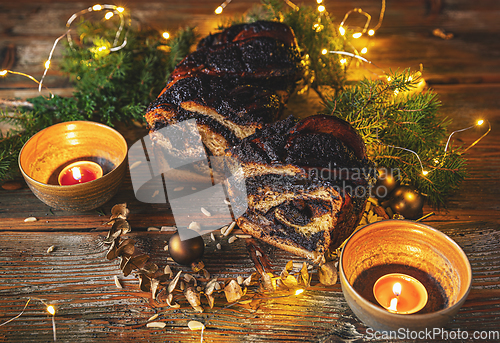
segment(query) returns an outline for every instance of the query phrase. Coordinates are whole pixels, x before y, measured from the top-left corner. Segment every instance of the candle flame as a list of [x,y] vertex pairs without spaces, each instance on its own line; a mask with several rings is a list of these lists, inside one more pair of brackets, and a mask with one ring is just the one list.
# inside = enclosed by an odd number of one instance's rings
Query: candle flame
[[80,180],[82,176],[81,173],[80,168],[76,167],[74,167],[70,170],[72,170],[72,174],[74,179],[76,180]]
[[[399,296],[401,294],[402,288],[401,283],[397,282],[393,285],[393,293],[397,296]],[[391,302],[392,304],[392,301]]]

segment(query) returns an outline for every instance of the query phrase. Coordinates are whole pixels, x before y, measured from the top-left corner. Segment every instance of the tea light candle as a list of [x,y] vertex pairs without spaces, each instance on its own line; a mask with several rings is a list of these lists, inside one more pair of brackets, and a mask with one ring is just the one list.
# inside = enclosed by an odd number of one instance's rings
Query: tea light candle
[[413,277],[405,274],[397,273],[385,274],[377,280],[373,287],[373,291],[375,298],[380,305],[392,313],[403,314],[411,314],[419,311],[426,305],[428,298],[428,294],[426,289],[422,283]]
[[71,164],[67,166],[63,169],[59,175],[58,179],[59,185],[73,185],[87,182],[92,181],[98,178],[102,177],[103,173],[102,169],[100,165],[94,162],[90,161],[79,161]]

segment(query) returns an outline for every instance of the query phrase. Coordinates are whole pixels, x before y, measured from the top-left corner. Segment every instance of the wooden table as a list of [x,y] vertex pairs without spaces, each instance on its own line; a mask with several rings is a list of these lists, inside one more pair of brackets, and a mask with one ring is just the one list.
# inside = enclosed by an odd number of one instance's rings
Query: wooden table
[[[131,212],[129,219],[133,230],[129,235],[160,264],[164,265],[169,255],[162,249],[171,234],[163,232],[150,232],[147,228],[173,224],[167,204],[150,206],[135,200],[128,174],[124,185],[113,199],[103,206],[104,216],[97,211],[73,213],[50,209],[36,198],[27,187],[14,191],[0,190],[0,323],[21,313],[28,298],[32,298],[22,317],[0,327],[0,342],[52,341],[53,337],[51,318],[40,299],[56,306],[57,341],[74,342],[114,341],[191,342],[200,341],[200,332],[191,332],[187,325],[190,320],[209,321],[203,337],[208,342],[315,342],[366,341],[368,330],[354,315],[345,301],[339,284],[327,287],[320,284],[315,273],[311,286],[301,296],[267,300],[254,310],[239,305],[224,309],[226,303],[222,295],[217,298],[215,307],[199,315],[179,296],[180,309],[172,309],[151,299],[150,294],[139,290],[135,276],[122,277],[117,260],[109,261],[105,258],[107,246],[102,243],[108,229],[104,224],[114,203],[127,202]],[[458,192],[452,196],[447,207],[440,209],[424,208],[425,213],[432,211],[438,213],[424,222],[446,233],[461,246],[469,258],[473,272],[472,290],[459,314],[444,328],[449,331],[466,331],[470,338],[456,341],[471,341],[474,331],[500,331],[500,135],[500,62],[499,18],[500,4],[496,1],[436,0],[412,0],[402,2],[388,1],[384,23],[371,43],[367,58],[386,70],[423,65],[425,79],[442,100],[442,114],[454,119],[451,130],[467,127],[478,118],[489,119],[493,131],[468,153],[468,176]],[[43,1],[38,3],[23,0],[0,4],[1,48],[12,42],[20,49],[47,44],[63,32],[66,19],[73,13],[94,3]],[[161,29],[173,29],[190,21],[200,26],[205,35],[214,19],[212,11],[220,2],[186,0],[174,3],[129,1],[129,7],[146,21]],[[249,275],[258,268],[248,249],[250,243],[242,238],[231,244],[222,239],[222,250],[218,250],[207,235],[204,260],[208,271],[222,280]],[[340,19],[346,11],[355,6],[363,8],[377,18],[381,2],[365,1],[326,2],[327,9]],[[256,242],[265,252],[273,272],[278,273],[289,260],[304,261],[286,253]],[[31,97],[33,85],[24,80],[17,78],[0,82],[2,99],[23,92]],[[229,15],[242,12],[258,1],[236,0],[224,11]],[[120,128],[130,145],[148,132],[144,129]],[[455,144],[469,144],[481,134],[472,130],[456,136]],[[146,329],[146,321],[154,314],[167,326],[163,329]],[[67,92],[64,77],[52,71],[52,87]],[[455,34],[453,39],[444,40],[432,34],[436,27]],[[37,68],[23,56],[19,67],[30,73]],[[118,289],[114,281],[115,274],[122,281],[124,288]],[[174,271],[190,269],[168,262]],[[30,215],[38,218],[36,222],[23,222]],[[53,20],[45,27],[43,17]],[[44,53],[32,57],[43,61]],[[55,246],[54,252],[46,253],[49,246]]]

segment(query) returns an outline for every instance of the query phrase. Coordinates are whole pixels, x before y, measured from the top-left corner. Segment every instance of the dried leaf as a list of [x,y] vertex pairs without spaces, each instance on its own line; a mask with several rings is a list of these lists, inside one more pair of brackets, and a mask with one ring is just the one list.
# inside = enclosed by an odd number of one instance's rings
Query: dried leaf
[[202,269],[200,272],[201,276],[200,281],[204,282],[209,280],[210,278],[210,274],[206,269]]
[[244,280],[242,276],[240,275],[239,275],[236,280],[238,281],[236,282],[240,285],[242,285]]
[[155,263],[151,262],[147,262],[141,269],[141,271],[142,271],[151,277],[158,271],[158,267]]
[[105,238],[103,242],[106,244],[112,244],[113,242],[114,241],[119,238],[122,232],[121,231],[121,230],[116,231],[112,231],[112,228],[108,233],[107,237]]
[[116,231],[121,230],[122,235],[123,234],[126,234],[130,232],[131,228],[130,229],[130,224],[124,219],[120,218],[116,218],[114,222],[111,230],[115,230]]
[[310,283],[310,276],[308,272],[307,264],[304,261],[302,267],[300,271],[300,275],[304,285],[306,288],[309,287]]
[[213,296],[214,295],[209,294],[205,294],[206,297],[209,305],[210,309],[212,309],[214,305],[215,299]]
[[186,283],[190,283],[191,281],[193,282],[195,287],[197,286],[197,280],[190,274],[184,274],[184,281],[185,279]]
[[134,254],[135,250],[135,246],[136,241],[132,239],[126,239],[122,241],[121,241],[118,247],[116,252],[117,256],[119,256],[126,255],[131,256]]
[[164,322],[149,322],[145,325],[149,328],[164,328],[166,325],[166,323]]
[[217,278],[212,278],[207,284],[205,290],[205,294],[210,295],[214,292],[216,283],[217,283]]
[[108,250],[106,257],[108,260],[112,260],[118,257],[119,256],[117,253],[117,246],[119,243],[120,239],[121,238],[117,237],[112,242],[109,249]]
[[172,277],[173,275],[173,273],[169,265],[166,265],[164,269],[164,274],[168,275],[168,277]]
[[292,275],[288,275],[285,279],[281,279],[282,283],[287,287],[289,288],[293,288],[297,286],[298,286],[298,282],[296,278]]
[[291,260],[289,261],[288,261],[285,267],[285,270],[288,272],[292,271],[293,267],[293,261]]
[[128,276],[133,270],[137,269],[141,269],[145,265],[149,258],[149,256],[145,254],[141,254],[143,255],[138,255],[130,258],[128,259],[127,260],[122,269],[124,276]]
[[156,297],[158,289],[160,283],[158,279],[153,278],[150,282],[150,286],[152,295],[152,299],[156,299]]
[[243,296],[243,292],[240,286],[237,282],[237,281],[233,279],[228,283],[224,289],[224,291],[226,298],[229,303],[232,303],[238,301]]
[[193,331],[198,331],[204,329],[204,324],[198,321],[191,320],[193,321],[188,322],[188,327]]
[[185,289],[184,294],[186,298],[190,304],[195,310],[199,312],[203,312],[203,308],[200,306],[201,302],[200,298],[200,294],[196,292],[194,288],[191,286],[189,286]]
[[139,275],[138,273],[139,283],[139,287],[142,291],[147,292],[151,291],[151,279],[145,275],[141,273]]
[[172,293],[172,292],[175,288],[176,287],[179,280],[180,276],[182,272],[183,271],[179,271],[172,281],[169,284],[167,288],[168,292],[168,293]]
[[272,279],[273,275],[269,273],[263,273],[261,274],[262,278],[262,285],[265,291],[274,292],[276,288],[275,282],[273,287],[273,284]]
[[111,210],[111,216],[110,218],[111,220],[116,218],[125,219],[126,219],[129,213],[129,210],[126,203],[124,203],[120,204],[114,205],[112,209]]
[[172,308],[180,308],[180,305],[177,303],[173,303],[173,294],[171,293],[169,293],[166,298],[167,305]]
[[336,284],[338,277],[337,269],[334,262],[330,260],[330,262],[324,264],[319,268],[318,273],[319,280],[321,284],[328,286]]

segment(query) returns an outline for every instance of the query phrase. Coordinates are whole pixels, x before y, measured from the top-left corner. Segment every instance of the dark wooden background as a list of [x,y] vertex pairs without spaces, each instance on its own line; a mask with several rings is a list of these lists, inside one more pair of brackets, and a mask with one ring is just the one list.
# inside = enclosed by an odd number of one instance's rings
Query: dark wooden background
[[[186,323],[193,318],[204,322],[213,314],[204,336],[206,342],[329,342],[362,341],[367,328],[357,320],[345,302],[339,284],[330,287],[320,286],[315,275],[311,288],[299,297],[270,300],[254,312],[239,306],[223,309],[225,300],[218,298],[214,309],[197,315],[184,300],[177,311],[152,301],[149,294],[140,291],[133,276],[123,278],[116,261],[105,260],[106,247],[103,243],[106,217],[97,212],[75,213],[52,210],[39,201],[25,188],[14,191],[0,190],[0,323],[20,313],[28,297],[36,297],[55,304],[58,340],[66,342],[120,341],[197,342],[201,334],[189,330]],[[499,330],[500,316],[500,139],[498,134],[500,127],[500,2],[493,0],[413,0],[401,1],[389,0],[382,27],[368,43],[369,51],[366,57],[385,70],[410,67],[416,70],[423,64],[423,76],[442,101],[441,115],[453,118],[452,130],[466,127],[481,118],[491,121],[492,132],[468,153],[469,175],[459,191],[451,198],[447,207],[438,210],[425,207],[425,212],[437,211],[426,223],[451,236],[468,254],[473,270],[473,286],[465,305],[446,329],[466,331],[472,336],[474,330]],[[56,38],[65,32],[65,23],[72,14],[96,3],[83,1],[19,1],[0,1],[0,64],[9,48],[16,53],[10,69],[31,74],[39,80],[43,72],[43,65]],[[196,25],[202,37],[212,31],[219,19],[212,11],[221,3],[217,1],[147,1],[130,0],[122,4],[144,25],[171,31],[186,25]],[[146,231],[147,227],[173,224],[166,205],[146,206],[135,200],[128,176],[121,191],[102,208],[107,215],[114,204],[127,201],[131,210],[132,237],[153,256],[158,264],[165,264],[168,254],[162,249],[170,234]],[[207,248],[204,260],[210,273],[223,279],[252,273],[256,268],[243,239],[232,244],[222,241],[222,251],[206,236]],[[33,300],[20,318],[0,328],[0,342],[52,341],[51,319],[41,302]],[[10,75],[0,79],[0,100],[37,96],[36,85],[23,77]],[[375,0],[324,1],[327,9],[340,22],[346,12],[358,6],[372,15],[375,25],[382,2]],[[71,84],[55,68],[50,69],[45,82],[56,94],[71,95]],[[289,259],[302,260],[258,243],[266,252],[274,271],[279,271]],[[232,0],[223,15],[241,14],[260,1]],[[469,144],[481,135],[481,131],[470,130],[456,135],[453,144]],[[144,323],[155,313],[168,325],[162,330],[147,329]],[[130,144],[145,134],[145,130],[120,127]],[[288,111],[297,111],[295,104],[308,103],[313,109],[319,106],[315,98],[294,98]],[[432,33],[437,28],[454,35],[451,40],[443,40]],[[112,279],[117,274],[125,287],[119,290]],[[37,216],[38,222],[25,223],[24,218]],[[362,67],[353,77],[369,73]],[[53,65],[57,65],[60,52],[57,48]],[[52,244],[56,249],[50,254],[45,253]],[[183,268],[169,261],[175,271]]]

